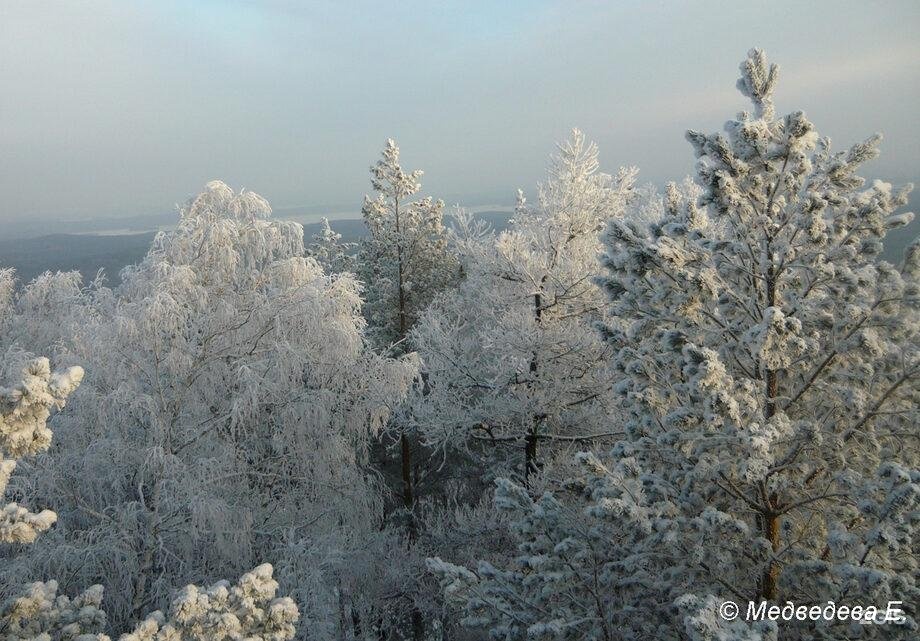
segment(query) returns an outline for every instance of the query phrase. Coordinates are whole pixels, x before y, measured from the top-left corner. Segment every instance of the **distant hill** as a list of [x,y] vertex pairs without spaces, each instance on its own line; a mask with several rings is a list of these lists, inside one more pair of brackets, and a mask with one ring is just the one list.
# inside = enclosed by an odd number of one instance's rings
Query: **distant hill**
[[119,271],[126,266],[137,262],[145,255],[156,231],[134,234],[107,235],[77,234],[54,234],[34,238],[0,241],[0,267],[14,267],[20,283],[28,282],[45,271],[80,271],[85,280],[92,279],[100,269],[104,270],[110,284],[117,283]]
[[[120,282],[119,272],[126,266],[139,262],[145,255],[156,232],[147,231],[140,233],[98,234],[77,234],[59,233],[35,237],[0,241],[0,268],[15,267],[20,284],[28,282],[45,271],[80,271],[85,280],[93,279],[100,269],[104,270],[109,284],[116,285]],[[361,219],[344,219],[329,222],[333,229],[342,235],[342,242],[356,242],[364,236],[366,229]],[[487,220],[497,229],[506,227],[509,215],[502,212],[484,212],[477,215]],[[319,232],[322,223],[309,223],[304,225],[305,244],[310,244],[313,235]]]
[[[20,282],[28,282],[45,271],[80,271],[86,280],[93,278],[100,269],[104,270],[110,285],[118,285],[119,273],[123,267],[139,262],[144,256],[156,232],[148,231],[141,233],[130,233],[110,235],[60,233],[24,239],[0,240],[0,267],[15,267]],[[890,234],[883,257],[894,263],[898,263],[908,243],[920,234],[920,220],[915,220],[912,224]],[[329,222],[333,229],[342,235],[343,242],[356,242],[366,234],[362,219],[344,219]],[[509,212],[487,211],[476,215],[487,221],[497,230],[506,228],[510,217]],[[321,223],[304,224],[305,243],[309,244],[313,235],[319,232]]]

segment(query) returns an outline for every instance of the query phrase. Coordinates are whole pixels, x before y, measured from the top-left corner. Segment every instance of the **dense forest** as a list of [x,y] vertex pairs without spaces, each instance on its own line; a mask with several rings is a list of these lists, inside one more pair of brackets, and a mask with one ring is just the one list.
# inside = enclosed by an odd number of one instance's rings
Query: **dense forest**
[[[420,193],[422,172],[404,169],[391,139],[372,168],[362,210],[367,235],[348,243],[327,223],[310,238],[299,223],[275,220],[265,198],[214,180],[186,204],[173,230],[157,233],[141,262],[123,269],[116,285],[58,271],[22,283],[11,268],[0,271],[0,641],[359,640],[723,641],[917,639],[920,593],[917,531],[920,526],[920,239],[894,264],[881,258],[885,236],[914,218],[903,210],[910,189],[859,177],[861,165],[879,154],[880,135],[835,152],[801,111],[779,116],[772,105],[778,70],[754,49],[741,64],[738,88],[752,106],[728,120],[722,133],[687,132],[696,174],[660,189],[642,183],[636,167],[601,172],[597,147],[577,130],[556,149],[533,203],[520,196],[512,220],[502,229]],[[746,617],[748,604],[766,604],[761,617]]]

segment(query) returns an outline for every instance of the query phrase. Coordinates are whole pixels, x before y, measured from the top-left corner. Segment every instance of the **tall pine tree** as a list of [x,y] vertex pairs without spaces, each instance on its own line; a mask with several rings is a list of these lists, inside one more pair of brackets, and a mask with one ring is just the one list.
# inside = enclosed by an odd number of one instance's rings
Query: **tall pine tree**
[[916,532],[920,492],[917,437],[920,369],[920,242],[911,245],[900,268],[878,259],[886,231],[910,221],[912,214],[895,214],[909,192],[878,180],[866,186],[856,171],[877,153],[878,136],[836,154],[800,111],[777,118],[772,104],[778,69],[755,49],[742,64],[739,88],[755,106],[727,123],[726,134],[687,134],[698,156],[697,181],[704,190],[698,202],[671,187],[662,220],[650,225],[612,220],[601,283],[611,298],[614,316],[604,330],[619,377],[616,395],[626,417],[626,435],[607,456],[582,455],[585,471],[573,486],[583,499],[546,496],[536,502],[507,482],[498,487],[499,504],[517,513],[521,557],[498,569],[486,563],[475,572],[438,561],[431,563],[473,624],[488,626],[504,638],[757,640],[777,638],[777,625],[721,621],[716,610],[721,601],[879,605],[902,600],[908,616],[903,625],[855,625],[852,618],[782,624],[781,639],[904,639],[916,634],[920,588],[917,583]]

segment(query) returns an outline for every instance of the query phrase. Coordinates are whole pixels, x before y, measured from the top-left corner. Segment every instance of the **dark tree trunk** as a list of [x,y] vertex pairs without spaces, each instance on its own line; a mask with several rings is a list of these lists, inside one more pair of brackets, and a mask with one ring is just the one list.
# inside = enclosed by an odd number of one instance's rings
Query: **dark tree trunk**
[[412,476],[412,468],[411,445],[407,433],[403,430],[400,436],[401,454],[401,470],[403,489],[402,495],[405,508],[411,511],[414,503]]
[[[411,543],[417,539],[416,523],[413,511],[415,497],[413,479],[412,445],[408,431],[402,427],[400,435],[402,493],[403,503],[408,515],[409,523],[408,537]],[[395,201],[395,223],[398,241],[397,249],[398,287],[398,339],[404,351],[408,331],[407,308],[407,301],[405,285],[405,271],[399,215],[399,202],[398,197]],[[411,612],[411,631],[413,641],[422,641],[424,637],[425,626],[421,613],[414,605]]]
[[[540,415],[534,415],[532,421],[532,428],[525,438],[524,484],[528,487],[531,475],[537,471],[539,466],[537,455],[537,448],[539,436],[539,429],[542,418]],[[535,322],[539,325],[542,318],[542,297],[540,292],[534,293],[534,312]],[[531,377],[534,381],[531,386],[534,384],[539,367],[537,354],[534,350],[529,366],[529,370]]]
[[529,485],[530,477],[532,473],[536,473],[538,469],[537,456],[537,450],[538,436],[536,432],[537,427],[535,420],[534,430],[529,433],[525,439],[525,463],[524,476],[525,486]]
[[[760,515],[761,535],[769,541],[774,555],[780,550],[780,520],[776,510],[778,498],[774,493],[767,494],[766,486],[761,488],[767,511]],[[778,593],[778,583],[780,571],[780,566],[775,560],[771,560],[762,574],[760,581],[760,596],[765,600],[776,600]],[[772,418],[776,411],[776,399],[778,391],[778,374],[776,370],[766,370],[764,380],[765,387],[764,391],[765,395],[764,415],[766,420]],[[765,298],[768,307],[774,307],[776,303],[776,282],[777,274],[772,263],[767,269],[765,281]],[[767,238],[766,253],[770,253],[771,239]]]

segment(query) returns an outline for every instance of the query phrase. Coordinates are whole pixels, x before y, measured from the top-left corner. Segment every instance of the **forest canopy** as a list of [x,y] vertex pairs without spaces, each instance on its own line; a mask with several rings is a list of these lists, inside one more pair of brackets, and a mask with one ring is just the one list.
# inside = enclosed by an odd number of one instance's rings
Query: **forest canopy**
[[[895,263],[882,259],[886,234],[913,221],[905,207],[911,187],[862,178],[863,164],[880,154],[880,134],[835,151],[801,110],[779,115],[774,105],[779,69],[755,48],[741,64],[737,88],[751,103],[716,132],[687,131],[695,172],[660,189],[644,182],[635,166],[603,172],[597,147],[578,129],[556,148],[532,203],[520,193],[513,218],[503,230],[423,194],[422,171],[403,169],[397,142],[386,140],[361,208],[367,236],[348,244],[327,220],[311,239],[298,223],[276,219],[264,197],[214,180],[182,207],[174,227],[155,235],[143,260],[122,270],[117,286],[73,272],[48,272],[22,283],[11,268],[0,275],[0,641],[97,641],[262,640],[749,641],[917,638],[920,596],[920,408],[920,238]],[[777,610],[778,616],[745,617],[748,604]]]

